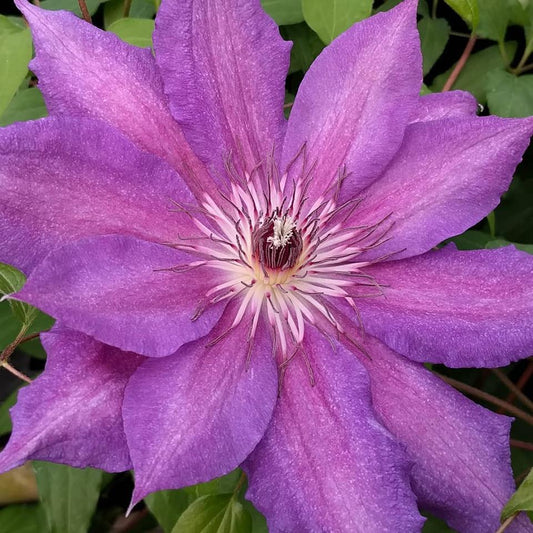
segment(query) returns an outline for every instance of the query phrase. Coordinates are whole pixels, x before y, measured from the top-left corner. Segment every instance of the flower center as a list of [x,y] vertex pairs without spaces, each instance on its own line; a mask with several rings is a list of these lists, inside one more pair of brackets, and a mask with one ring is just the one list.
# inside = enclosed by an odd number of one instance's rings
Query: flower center
[[253,256],[260,266],[268,271],[284,271],[293,268],[301,254],[303,247],[303,241],[300,233],[291,217],[287,214],[282,215],[276,210],[272,215],[264,220],[259,222],[252,233],[252,244]]

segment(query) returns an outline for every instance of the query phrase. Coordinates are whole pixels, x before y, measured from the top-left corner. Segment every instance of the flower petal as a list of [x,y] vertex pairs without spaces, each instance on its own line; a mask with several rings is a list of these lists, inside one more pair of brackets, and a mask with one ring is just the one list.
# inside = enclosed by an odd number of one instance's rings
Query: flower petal
[[311,205],[335,182],[340,168],[346,164],[348,174],[343,184],[343,193],[348,199],[373,181],[385,168],[401,144],[405,128],[418,103],[422,76],[421,54],[416,23],[416,1],[406,0],[397,7],[385,13],[380,13],[354,25],[330,44],[314,62],[300,85],[290,116],[283,151],[283,165],[287,165],[306,143],[306,157],[314,167],[306,194]]
[[507,189],[515,169],[528,145],[533,128],[533,119],[505,119],[497,117],[465,117],[415,123],[408,127],[402,146],[382,177],[371,185],[362,193],[363,199],[346,222],[349,225],[373,225],[384,219],[388,230],[386,242],[361,257],[370,259],[393,253],[393,260],[424,253],[447,238],[461,233],[479,221],[498,205],[500,197]]
[[113,472],[126,470],[132,467],[125,437],[121,414],[124,390],[128,380],[144,358],[132,353],[126,353],[98,342],[80,333],[63,328],[56,327],[41,337],[48,356],[45,370],[31,385],[20,390],[17,404],[12,408],[13,430],[10,440],[0,456],[0,471],[5,471],[22,464],[29,459],[50,461],[80,467],[89,466]]
[[238,170],[250,171],[271,154],[273,148],[282,145],[285,122],[283,111],[285,91],[285,78],[288,71],[290,44],[281,39],[277,25],[262,9],[259,0],[187,0],[181,1],[163,0],[155,22],[154,43],[157,63],[160,67],[173,115],[181,125],[188,140],[198,155],[221,175],[225,175],[225,157],[233,153]]
[[184,343],[204,335],[210,330],[222,311],[222,305],[210,306],[195,320],[196,313],[205,306],[205,293],[217,283],[217,272],[202,266],[178,273],[169,270],[178,265],[191,264],[189,255],[167,247],[125,236],[100,236],[85,239],[63,247],[48,256],[33,272],[26,284],[15,297],[38,307],[68,326],[121,349],[152,356],[163,356],[171,354]]
[[228,311],[208,336],[183,346],[176,354],[160,359],[152,359],[141,366],[131,379],[126,391],[123,410],[125,429],[135,471],[135,488],[132,505],[151,492],[164,489],[177,488],[206,481],[229,472],[240,464],[261,439],[271,417],[277,395],[277,369],[271,353],[271,342],[267,330],[260,324],[256,331],[251,351],[247,354],[250,319],[246,318],[235,328],[228,332],[233,314]]
[[478,105],[474,96],[465,91],[451,91],[442,93],[433,93],[421,96],[416,110],[411,117],[410,123],[423,122],[448,118],[466,116],[475,116],[478,109]]
[[394,350],[417,361],[439,363],[454,367],[492,367],[503,366],[533,353],[533,256],[510,247],[492,250],[457,251],[452,245],[411,259],[382,263],[364,269],[382,286],[383,297],[358,299],[357,303],[365,330],[379,338]]
[[0,260],[12,264],[28,273],[44,256],[57,247],[83,236],[107,233],[122,233],[162,242],[176,239],[177,234],[191,235],[191,222],[185,214],[169,212],[173,198],[185,203],[194,199],[177,174],[162,161],[139,150],[115,130],[97,120],[51,117],[37,121],[9,126],[0,130],[0,237],[2,241]]
[[334,354],[327,339],[311,327],[306,327],[305,351],[316,383],[313,387],[301,351],[289,365],[283,379],[280,397],[265,437],[242,466],[250,477],[247,496],[267,518],[270,531],[344,531],[379,532],[420,531],[423,521],[418,512],[415,499],[409,486],[408,467],[402,450],[385,429],[375,420],[371,405],[368,376],[355,357],[340,345]]
[[24,0],[14,0],[28,21],[32,31],[37,56],[30,64],[32,71],[39,77],[39,87],[44,96],[48,110],[52,115],[63,114],[98,118],[120,130],[140,147],[166,160],[177,169],[197,196],[201,197],[203,190],[213,185],[204,167],[192,152],[180,128],[171,115],[155,61],[150,50],[130,46],[111,33],[102,31],[67,12],[41,9]]
[[510,419],[492,412],[474,403],[454,390],[418,363],[414,363],[394,353],[378,341],[367,338],[367,345],[371,357],[363,361],[370,375],[374,410],[382,422],[402,443],[414,464],[411,471],[412,485],[421,507],[446,520],[450,526],[459,531],[471,533],[484,533],[498,530],[500,512],[515,488],[510,463],[509,440]]

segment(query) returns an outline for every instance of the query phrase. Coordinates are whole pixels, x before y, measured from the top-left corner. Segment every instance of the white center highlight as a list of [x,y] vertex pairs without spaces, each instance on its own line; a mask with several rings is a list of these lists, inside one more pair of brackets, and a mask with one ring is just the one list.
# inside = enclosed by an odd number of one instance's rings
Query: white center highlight
[[288,244],[292,236],[294,229],[296,225],[290,216],[286,216],[282,217],[276,217],[273,221],[274,226],[273,229],[273,236],[267,238],[267,242],[270,242],[274,248],[284,247]]

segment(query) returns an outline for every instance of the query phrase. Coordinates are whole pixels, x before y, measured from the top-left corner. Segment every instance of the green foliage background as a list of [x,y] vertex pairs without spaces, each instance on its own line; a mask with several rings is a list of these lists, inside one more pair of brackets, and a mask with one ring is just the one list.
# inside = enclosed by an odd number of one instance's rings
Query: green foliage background
[[[130,473],[112,475],[90,469],[81,470],[47,463],[35,463],[0,476],[0,530],[4,533],[77,533],[110,531],[219,532],[267,532],[265,520],[244,498],[246,479],[239,470],[211,482],[175,491],[166,491],[150,495],[128,518],[124,517],[132,487]],[[512,117],[533,116],[533,0],[420,0],[418,9],[425,81],[424,92],[439,91],[453,83],[453,88],[470,91],[478,100],[481,113]],[[304,73],[326,44],[355,22],[398,4],[398,0],[264,0],[263,6],[279,25],[283,38],[294,41],[286,97],[287,114]],[[27,67],[33,52],[31,33],[9,0],[0,7],[0,125],[40,118],[48,114],[34,77]],[[501,247],[511,243],[533,254],[533,152],[530,148],[501,204],[487,219],[454,240],[460,249]],[[49,328],[53,320],[26,305],[0,302],[0,350],[11,354],[9,363],[33,378],[43,369],[45,354],[37,338],[18,345],[16,340]],[[94,24],[116,34],[122,39],[136,46],[149,47],[159,0],[133,0],[127,17],[125,11],[127,0],[85,0]],[[532,415],[513,393],[513,387],[524,388],[533,371],[533,362],[530,358],[496,372],[489,370],[433,368],[441,373],[471,387],[468,393],[482,404],[495,410],[499,409],[491,398],[499,398]],[[533,462],[530,425],[519,418],[512,429],[512,461],[517,482],[525,481],[501,515],[504,521],[521,509],[533,510],[533,476],[526,477]],[[24,383],[4,370],[0,370],[0,446],[7,442],[11,426],[8,409],[15,403],[18,388]],[[0,294],[13,292],[24,283],[24,277],[12,268],[0,264]],[[45,9],[68,9],[81,16],[77,0],[40,0]],[[430,516],[424,529],[425,533],[451,531],[440,521]],[[466,57],[466,62],[458,75],[454,70],[461,56]]]

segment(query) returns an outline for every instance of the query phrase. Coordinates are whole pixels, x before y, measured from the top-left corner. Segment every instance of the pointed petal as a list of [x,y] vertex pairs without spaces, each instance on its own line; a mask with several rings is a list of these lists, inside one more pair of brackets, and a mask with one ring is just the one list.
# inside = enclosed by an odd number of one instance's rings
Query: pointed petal
[[367,342],[371,357],[363,361],[370,375],[374,409],[382,422],[402,443],[414,464],[411,471],[412,485],[421,507],[444,519],[456,530],[471,533],[484,533],[498,530],[500,512],[515,488],[510,463],[509,440],[510,419],[492,412],[470,401],[420,365],[395,354],[378,341],[369,338]]
[[510,247],[492,250],[457,251],[452,245],[411,259],[383,263],[368,267],[364,272],[370,275],[382,286],[383,297],[357,299],[365,330],[379,338],[394,350],[417,361],[439,363],[454,367],[492,367],[503,366],[533,353],[533,256]]
[[85,239],[64,247],[49,255],[33,272],[26,284],[16,297],[38,307],[66,325],[121,349],[156,357],[171,354],[182,344],[206,334],[220,316],[222,305],[210,306],[199,318],[193,319],[205,303],[205,292],[217,284],[218,272],[202,267],[178,273],[169,270],[178,265],[191,264],[191,258],[186,254],[167,247],[123,236],[103,236]]
[[421,96],[419,100],[419,104],[410,119],[410,123],[420,122],[424,122],[449,118],[467,116],[475,116],[478,109],[478,105],[474,96],[465,91],[451,91],[443,93],[433,93]]
[[12,264],[28,273],[48,253],[63,244],[84,236],[109,233],[120,233],[160,242],[175,241],[178,234],[191,235],[191,222],[184,213],[169,212],[173,199],[186,203],[194,200],[178,175],[161,160],[140,151],[129,141],[112,128],[99,121],[66,117],[50,117],[38,121],[16,124],[0,130],[0,237],[2,241],[0,260]]
[[144,358],[136,354],[124,352],[98,342],[78,332],[56,326],[52,331],[42,334],[41,338],[48,355],[45,371],[30,385],[20,390],[17,403],[12,409],[13,431],[10,440],[0,456],[0,471],[5,471],[22,464],[29,459],[50,461],[80,467],[89,466],[113,472],[122,471],[132,468],[123,427],[121,413],[124,390],[128,380]]
[[67,12],[41,9],[24,0],[15,0],[16,4],[28,21],[33,34],[36,56],[29,66],[39,79],[39,87],[45,98],[47,107],[51,115],[62,114],[98,118],[120,130],[141,148],[164,159],[177,169],[198,197],[213,184],[203,166],[193,153],[180,128],[170,113],[157,66],[150,50],[130,46],[111,33],[102,31]]
[[290,116],[283,151],[283,166],[287,165],[305,143],[307,157],[310,163],[315,165],[306,195],[310,198],[309,203],[313,204],[335,181],[340,168],[346,164],[348,175],[343,184],[343,194],[349,199],[380,175],[400,146],[406,126],[418,103],[422,72],[419,38],[416,26],[416,1],[408,0],[387,12],[378,14],[354,25],[330,44],[314,62],[300,85]]
[[238,466],[262,438],[272,414],[277,395],[277,369],[271,353],[271,342],[267,331],[260,323],[254,338],[251,353],[247,355],[248,336],[250,320],[245,318],[239,325],[217,341],[217,337],[226,333],[231,324],[232,314],[227,312],[208,336],[183,346],[177,353],[165,358],[151,360],[141,366],[131,379],[126,391],[123,410],[125,429],[135,471],[135,488],[132,505],[150,493],[158,490],[177,488],[206,481],[229,472]]
[[182,126],[185,135],[197,154],[221,176],[225,173],[224,159],[231,153],[239,170],[251,171],[256,164],[269,156],[273,148],[281,146],[284,130],[283,104],[285,93],[285,78],[288,71],[290,44],[282,40],[277,25],[262,9],[259,0],[187,0],[179,2],[164,0],[158,13],[154,41],[157,62],[161,70],[173,115]]
[[327,339],[310,327],[306,331],[304,347],[316,384],[312,387],[302,352],[290,363],[283,378],[281,395],[265,437],[243,465],[249,477],[248,499],[265,515],[271,532],[292,531],[378,532],[420,531],[423,521],[418,512],[415,499],[409,487],[408,467],[401,448],[375,419],[371,406],[368,378],[364,369],[353,355],[339,345],[334,353]]
[[346,223],[358,225],[372,225],[387,217],[384,227],[390,227],[387,236],[388,240],[361,257],[371,259],[394,252],[393,260],[426,252],[447,238],[461,233],[479,221],[498,205],[500,197],[507,189],[515,169],[528,145],[533,129],[533,119],[505,119],[497,117],[465,117],[415,123],[408,127],[403,143],[394,160],[380,179],[375,182],[362,193],[363,199]]

